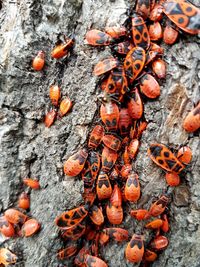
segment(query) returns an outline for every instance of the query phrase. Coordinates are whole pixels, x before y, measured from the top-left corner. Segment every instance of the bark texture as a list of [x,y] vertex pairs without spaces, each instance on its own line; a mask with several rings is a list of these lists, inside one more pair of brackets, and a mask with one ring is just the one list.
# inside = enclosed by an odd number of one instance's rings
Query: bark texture
[[[129,7],[135,5],[133,1],[120,0],[116,1],[103,0],[99,1],[85,0],[12,0],[4,0],[0,12],[0,110],[0,209],[2,213],[9,207],[16,206],[18,196],[23,191],[22,180],[25,176],[34,177],[40,179],[41,190],[31,192],[31,202],[30,215],[42,222],[42,229],[38,234],[30,238],[17,238],[6,240],[0,237],[0,245],[8,247],[19,256],[19,263],[15,266],[37,267],[72,266],[71,261],[59,262],[56,256],[57,250],[62,247],[62,242],[58,235],[58,229],[54,224],[55,217],[67,209],[71,209],[82,202],[81,192],[83,187],[82,180],[66,178],[63,173],[63,163],[68,157],[85,143],[88,133],[98,116],[98,105],[97,96],[100,92],[97,87],[98,79],[92,75],[93,66],[100,60],[111,54],[109,47],[101,48],[92,48],[84,44],[84,37],[88,29],[93,28],[102,29],[106,26],[121,25],[127,18],[126,12]],[[200,267],[200,194],[199,171],[200,167],[199,140],[198,134],[188,135],[181,126],[184,116],[199,98],[200,59],[199,38],[193,36],[181,35],[180,40],[173,47],[166,46],[164,56],[168,68],[166,81],[161,85],[162,93],[158,100],[145,102],[145,115],[148,122],[148,127],[143,136],[141,145],[136,164],[142,187],[142,197],[138,204],[147,207],[151,202],[153,197],[159,196],[166,188],[163,171],[156,166],[148,157],[146,152],[149,145],[154,142],[160,142],[177,149],[181,144],[186,143],[190,146],[193,152],[192,166],[188,168],[188,172],[183,175],[181,185],[174,190],[168,189],[171,193],[170,218],[171,231],[167,235],[170,242],[168,248],[162,253],[152,267]],[[45,128],[43,121],[44,114],[51,106],[48,94],[50,85],[55,82],[61,86],[63,96],[68,95],[73,101],[73,108],[71,113],[55,123],[51,128]],[[69,34],[74,33],[76,42],[73,51],[68,59],[57,61],[50,58],[50,53],[60,33]],[[125,242],[121,245],[111,242],[101,250],[102,257],[110,267],[118,267],[133,266],[124,259]],[[42,72],[33,71],[31,67],[31,60],[39,50],[44,50],[46,54],[46,66]],[[131,232],[141,231],[141,224],[126,216],[122,226]],[[136,208],[137,204],[131,207]]]

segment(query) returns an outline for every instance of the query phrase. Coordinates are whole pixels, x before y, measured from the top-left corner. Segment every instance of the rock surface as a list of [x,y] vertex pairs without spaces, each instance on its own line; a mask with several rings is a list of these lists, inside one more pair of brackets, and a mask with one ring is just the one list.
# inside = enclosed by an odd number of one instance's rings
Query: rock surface
[[[67,209],[71,209],[82,202],[81,194],[82,184],[80,180],[66,178],[63,173],[63,161],[84,144],[92,124],[97,118],[99,105],[97,98],[99,91],[97,87],[98,79],[92,75],[93,65],[110,54],[110,48],[92,48],[84,44],[84,36],[87,30],[91,28],[102,29],[106,26],[122,24],[127,19],[126,10],[135,3],[127,0],[112,1],[72,0],[68,1],[62,0],[4,0],[0,12],[0,107],[0,144],[1,148],[0,161],[0,208],[2,212],[9,207],[16,206],[18,196],[23,191],[22,181],[24,177],[35,177],[39,179],[42,189],[31,192],[31,204],[30,215],[42,222],[42,229],[38,234],[30,238],[17,238],[8,240],[0,239],[1,245],[8,247],[19,256],[19,263],[15,266],[37,267],[72,266],[71,261],[59,262],[56,257],[57,250],[63,246],[58,234],[58,230],[54,223],[55,217]],[[170,219],[171,231],[167,235],[170,241],[168,248],[162,253],[152,267],[200,267],[200,194],[199,171],[200,167],[199,144],[199,136],[186,134],[181,126],[184,116],[199,98],[200,59],[199,38],[182,34],[179,42],[171,47],[165,47],[164,57],[168,66],[167,81],[162,83],[162,94],[158,100],[145,102],[145,115],[149,125],[143,136],[142,142],[136,163],[142,187],[142,197],[140,201],[146,208],[153,198],[160,195],[166,188],[164,173],[151,162],[146,153],[148,146],[153,142],[160,142],[177,149],[181,144],[186,143],[190,146],[193,152],[193,158],[192,165],[182,179],[181,186],[172,191],[172,201],[170,207]],[[61,87],[63,96],[68,95],[73,101],[72,112],[56,123],[49,129],[44,127],[43,118],[46,111],[50,109],[50,103],[48,94],[51,83],[58,83]],[[58,62],[50,58],[50,53],[60,33],[75,35],[76,44],[69,58]],[[101,250],[103,259],[111,266],[120,267],[131,266],[124,258],[124,252],[125,244],[119,245],[111,242]],[[35,72],[31,67],[31,60],[39,50],[44,50],[46,54],[46,65],[43,71]],[[131,231],[141,231],[141,226],[127,216],[123,224],[125,228]]]

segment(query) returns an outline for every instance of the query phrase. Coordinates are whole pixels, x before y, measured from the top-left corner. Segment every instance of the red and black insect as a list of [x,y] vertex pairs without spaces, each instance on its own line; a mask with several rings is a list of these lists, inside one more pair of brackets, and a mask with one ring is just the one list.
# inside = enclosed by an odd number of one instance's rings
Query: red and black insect
[[62,260],[63,260],[67,259],[71,257],[77,252],[78,248],[77,243],[73,241],[70,241],[65,247],[65,248],[59,250],[57,254],[57,257]]
[[90,148],[97,148],[101,141],[104,134],[104,130],[102,126],[100,125],[96,125],[91,132],[89,137],[88,146]]
[[129,131],[130,131],[131,123],[131,118],[129,114],[129,112],[127,108],[122,108],[119,113],[119,126],[120,134],[123,136],[128,135]]
[[61,92],[60,87],[56,85],[52,85],[50,88],[49,94],[51,101],[54,106],[58,106],[59,101],[61,96]]
[[118,96],[122,95],[122,96],[127,92],[128,88],[127,77],[126,79],[125,72],[123,66],[120,66],[119,64],[119,66],[112,70],[108,78],[107,83],[105,87],[105,92],[109,94],[115,94],[113,93],[120,95]]
[[105,28],[105,32],[110,35],[113,39],[117,39],[121,37],[126,35],[127,33],[127,31],[125,27],[123,26],[117,27],[119,26],[114,26],[112,27],[107,27]]
[[76,224],[73,226],[67,229],[63,230],[62,230],[61,234],[62,238],[69,240],[69,239],[72,240],[77,240],[85,234],[86,226],[86,221],[85,219],[80,222],[81,223]]
[[108,266],[104,261],[97,257],[86,254],[85,256],[85,260],[84,262],[86,267],[108,267]]
[[148,154],[151,159],[160,167],[165,170],[169,172],[180,173],[185,167],[170,150],[165,146],[161,144],[152,144],[148,150]]
[[132,19],[132,35],[133,41],[135,45],[136,46],[140,47],[146,50],[149,48],[150,44],[150,38],[148,30],[146,25],[142,17],[140,16],[136,13],[134,13]]
[[103,149],[102,154],[102,171],[109,172],[111,170],[115,163],[118,157],[117,151],[116,153],[115,151],[110,149],[105,146]]
[[136,210],[131,210],[130,215],[134,218],[138,220],[144,220],[146,215],[148,214],[148,210],[143,209],[140,209]]
[[146,17],[149,17],[151,8],[150,1],[151,0],[138,0],[137,3],[136,8],[136,12],[140,15],[141,15],[144,20],[148,18]]
[[13,224],[12,224],[7,220],[5,216],[1,216],[0,219],[0,232],[6,237],[13,237],[15,234],[15,232]]
[[126,75],[130,80],[132,82],[134,81],[141,72],[144,66],[146,60],[145,51],[143,48],[139,47],[135,47],[131,50],[130,50],[125,59],[124,63],[124,67]]
[[128,102],[128,110],[129,114],[131,117],[131,118],[136,120],[141,118],[143,114],[143,105],[142,100],[141,98],[138,90],[136,86],[135,88],[131,90],[131,97]]
[[105,59],[99,62],[95,65],[93,73],[95,76],[99,76],[113,69],[118,66],[119,62],[116,58],[112,57]]
[[129,234],[128,236],[128,231],[122,228],[106,228],[104,229],[103,229],[100,235],[100,239],[99,241],[101,245],[105,245],[109,240],[109,239],[113,239],[114,241],[121,242],[128,240]]
[[89,215],[90,218],[94,224],[99,226],[103,224],[104,222],[104,217],[101,209],[99,208],[95,205],[94,205],[90,208]]
[[130,201],[131,202],[136,202],[140,197],[140,185],[138,175],[135,173],[130,173],[128,177],[126,182],[125,189],[125,195],[126,199]]
[[100,168],[101,159],[99,154],[98,153],[94,151],[90,151],[89,153],[88,160],[87,159],[88,166],[91,172],[92,178],[94,180],[95,180],[99,172]]
[[144,252],[144,246],[143,239],[144,239],[142,235],[133,234],[133,235],[131,239],[126,248],[125,253],[126,259],[131,262],[136,263],[140,262],[142,260]]
[[105,199],[110,198],[110,197],[112,193],[112,189],[108,175],[102,171],[101,170],[97,180],[96,189],[97,195],[99,200],[101,200]]
[[119,110],[118,105],[111,101],[107,101],[109,102],[102,103],[101,107],[100,108],[100,115],[102,120],[106,127],[108,131],[116,131],[118,127],[119,117]]
[[87,32],[85,37],[86,39],[87,44],[94,46],[102,46],[109,45],[113,42],[113,38],[108,34],[104,32],[94,29],[92,30],[91,30]]
[[67,55],[72,47],[73,47],[74,43],[74,40],[68,37],[64,36],[65,42],[59,44],[52,50],[51,55],[52,58],[59,59]]
[[121,145],[121,140],[117,137],[113,135],[104,135],[102,139],[102,141],[104,144],[105,145],[109,148],[115,151],[118,151],[120,149]]
[[196,34],[200,33],[200,10],[196,7],[190,3],[185,0],[169,0],[163,4],[163,11],[171,21],[175,24],[182,30],[190,34]]
[[152,99],[159,97],[157,96],[160,96],[160,86],[156,80],[153,76],[147,73],[141,77],[140,82],[140,89],[143,94],[149,98],[153,98]]
[[128,41],[124,41],[124,42],[119,43],[115,45],[112,46],[114,47],[112,47],[114,51],[118,53],[118,54],[125,55],[132,49],[133,49],[134,45]]
[[165,195],[162,195],[157,201],[152,204],[149,210],[149,214],[154,217],[156,217],[160,215],[165,211],[166,207],[169,202],[169,198]]
[[63,213],[59,216],[56,218],[55,222],[58,227],[62,229],[72,228],[79,224],[79,223],[83,221],[83,219],[87,216],[89,208],[90,207],[86,204],[85,206],[81,206],[77,208],[67,211]]
[[26,215],[19,211],[15,209],[9,208],[11,209],[6,210],[4,214],[4,215],[8,222],[13,223],[11,224],[16,224],[21,223],[19,224],[24,224],[28,217]]
[[69,176],[75,176],[79,174],[82,170],[83,169],[88,156],[88,153],[86,149],[81,149],[73,155],[69,157],[67,161],[64,164],[64,173]]

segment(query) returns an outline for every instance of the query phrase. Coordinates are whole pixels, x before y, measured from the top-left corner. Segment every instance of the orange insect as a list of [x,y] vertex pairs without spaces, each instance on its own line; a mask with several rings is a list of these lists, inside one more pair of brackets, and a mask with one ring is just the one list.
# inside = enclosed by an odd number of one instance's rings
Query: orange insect
[[144,252],[144,248],[143,237],[142,235],[133,234],[133,235],[130,241],[127,246],[125,251],[125,255],[127,260],[133,263],[137,263],[141,261],[143,257]]
[[144,18],[142,19],[147,19],[148,15],[149,17],[150,11],[150,0],[138,0],[137,3],[136,8],[136,12]]
[[74,40],[70,38],[66,37],[64,37],[65,41],[64,43],[61,43],[54,48],[51,53],[51,57],[57,59],[59,59],[67,55],[72,47],[73,47],[74,44]]
[[77,243],[73,241],[73,243],[71,240],[71,242],[67,244],[67,246],[63,249],[59,250],[57,254],[57,257],[62,260],[67,259],[73,256],[77,251],[78,247],[77,248]]
[[163,236],[158,236],[154,238],[154,239],[150,244],[151,247],[156,250],[161,250],[165,249],[168,245],[169,241],[168,241],[167,237]]
[[45,53],[43,51],[39,51],[36,57],[33,59],[32,66],[34,70],[39,71],[43,69],[45,62],[44,57],[45,59]]
[[1,216],[0,219],[0,232],[6,237],[13,237],[15,234],[14,226],[7,220],[5,216]]
[[89,137],[88,146],[90,148],[97,148],[100,143],[102,139],[104,134],[104,130],[102,126],[100,125],[96,125],[91,132]]
[[110,35],[113,39],[117,39],[121,37],[126,35],[127,33],[127,31],[125,27],[121,26],[121,27],[114,26],[112,27],[107,27],[105,28],[105,32]]
[[161,59],[157,59],[153,61],[152,65],[152,69],[155,74],[156,74],[158,78],[162,79],[166,77],[166,66],[165,62]]
[[113,224],[121,224],[123,219],[122,199],[122,195],[120,190],[118,186],[119,185],[115,185],[111,196],[109,202],[109,203],[106,208],[106,212],[109,222]]
[[68,158],[68,159],[64,164],[64,173],[69,176],[75,176],[79,174],[83,169],[88,156],[88,153],[87,149],[80,149],[80,150]]
[[151,229],[156,229],[161,227],[163,223],[164,222],[160,219],[156,219],[146,224],[145,227]]
[[169,186],[178,186],[180,183],[180,178],[178,174],[176,173],[166,173],[165,176],[166,181]]
[[134,13],[132,19],[132,35],[133,43],[137,46],[147,50],[149,48],[150,44],[150,38],[148,30],[146,25],[142,17],[140,16],[136,13]]
[[87,44],[94,46],[104,46],[109,45],[113,42],[113,38],[108,34],[104,32],[94,29],[92,30],[91,30],[87,32],[85,37],[86,39]]
[[98,153],[94,151],[91,151],[89,154],[87,162],[88,162],[88,166],[91,172],[91,173],[93,180],[95,180],[98,174],[100,167],[101,158],[100,157]]
[[124,42],[119,43],[115,45],[113,45],[113,50],[119,54],[124,55],[125,55],[134,47],[133,44],[128,41],[124,41]]
[[163,36],[163,40],[166,44],[171,45],[175,43],[177,39],[179,34],[178,31],[169,25],[167,25],[164,29]]
[[26,221],[23,225],[21,229],[21,232],[22,236],[28,237],[34,235],[40,228],[40,223],[35,219],[30,219]]
[[149,64],[151,62],[155,60],[155,58],[160,54],[156,51],[148,50],[146,56],[145,66]]
[[148,150],[148,154],[151,159],[155,163],[160,167],[165,170],[169,172],[180,173],[185,167],[169,149],[165,146],[161,144],[152,144]]
[[192,152],[190,148],[191,147],[185,146],[181,147],[178,151],[177,156],[178,160],[185,164],[189,164],[191,162],[192,158]]
[[93,74],[96,76],[102,75],[103,74],[113,69],[118,66],[119,62],[116,58],[112,57],[105,59],[104,60],[97,63],[94,68]]
[[87,242],[79,251],[75,258],[74,263],[77,266],[81,267],[85,267],[84,260],[86,254],[90,254],[91,250]]
[[144,209],[140,209],[136,210],[131,210],[130,215],[136,219],[139,220],[144,220],[146,215],[148,214],[148,211]]
[[119,113],[119,126],[120,134],[123,136],[128,134],[130,130],[131,122],[131,118],[129,114],[129,112],[127,108],[122,108]]
[[128,152],[129,156],[132,160],[135,159],[139,148],[139,141],[137,139],[133,139],[133,141],[132,139],[128,147]]
[[142,135],[143,131],[145,131],[147,127],[148,123],[145,121],[139,121],[137,127],[138,125],[137,134],[137,139],[140,139]]
[[67,114],[70,110],[72,106],[72,101],[68,98],[70,97],[67,97],[63,99],[60,104],[59,111],[58,113],[59,117],[62,117]]
[[117,169],[114,167],[111,172],[109,177],[111,181],[112,180],[114,181],[118,180],[119,173]]
[[102,171],[101,170],[97,180],[96,190],[97,194],[99,200],[101,200],[105,199],[110,198],[110,197],[112,193],[112,189],[109,179],[108,175]]
[[97,257],[86,254],[85,256],[85,260],[84,262],[86,267],[108,267],[108,266],[104,261]]
[[20,196],[19,195],[18,206],[20,208],[25,209],[25,210],[30,208],[30,199],[28,195],[27,196],[26,192],[22,192]]
[[120,171],[121,177],[122,175],[123,180],[127,180],[128,176],[131,174],[132,170],[132,165],[130,164],[126,164],[124,165],[123,165],[121,170]]
[[100,235],[99,243],[102,245],[104,245],[108,242],[110,238],[114,240],[114,241],[121,242],[128,240],[129,234],[128,236],[128,231],[124,229],[120,228],[106,228],[104,229],[103,229]]
[[131,118],[136,120],[141,118],[143,113],[143,105],[142,100],[141,98],[138,90],[136,86],[131,92],[131,97],[128,102],[128,110],[129,114],[131,117]]
[[117,105],[111,101],[103,103],[102,104],[100,108],[100,115],[103,122],[105,124],[108,131],[113,131],[117,130],[118,126],[119,118],[119,109]]
[[0,264],[4,264],[2,265],[7,266],[11,264],[15,264],[17,260],[17,256],[11,252],[11,251],[6,248],[0,248]]
[[103,143],[109,148],[115,151],[118,151],[119,150],[121,146],[121,142],[119,138],[118,138],[113,135],[104,135],[102,139]]
[[54,122],[56,118],[57,114],[57,111],[53,109],[54,110],[49,111],[45,116],[44,121],[45,126],[49,128]]
[[23,181],[24,184],[29,187],[36,190],[39,189],[40,189],[40,185],[38,180],[36,180],[29,178],[24,178]]
[[155,43],[151,42],[151,48],[150,46],[151,51],[159,52],[158,53],[159,55],[163,55],[164,51],[164,48]]
[[59,100],[61,96],[61,92],[60,87],[56,85],[52,85],[50,88],[49,96],[50,96],[51,101],[54,106],[58,106]]
[[105,92],[109,93],[107,94],[112,94],[114,93],[120,96],[120,100],[127,91],[128,89],[128,84],[127,79],[125,75],[125,72],[123,66],[119,65],[119,66],[112,70],[108,78],[107,83],[105,87]]
[[103,224],[104,222],[104,217],[101,209],[99,208],[95,205],[94,205],[90,208],[89,215],[90,218],[94,224],[99,226]]
[[4,215],[8,221],[9,222],[13,224],[19,224],[17,223],[24,224],[27,219],[27,216],[21,212],[15,209],[11,209],[13,208],[6,210],[4,214]]
[[[129,154],[128,149],[128,145],[126,145],[124,151],[123,156],[122,154],[123,160],[125,165],[122,166],[121,173],[125,170],[128,169],[124,166],[129,165],[131,164],[129,163],[131,163]],[[123,168],[123,171],[122,170]]]
[[132,82],[134,81],[141,72],[144,66],[146,60],[145,51],[143,48],[139,47],[135,47],[131,50],[130,50],[125,59],[124,63],[124,67],[126,75],[130,80]]
[[161,26],[159,22],[157,21],[155,22],[151,25],[150,24],[149,30],[149,34],[151,41],[157,41],[162,38],[163,34]]
[[83,220],[88,214],[89,207],[86,203],[86,205],[83,206],[83,205],[77,208],[72,209],[63,213],[59,216],[56,218],[55,223],[58,227],[62,229],[67,230],[74,227],[79,224],[79,223],[83,221]]
[[109,172],[111,170],[115,163],[118,157],[118,156],[117,152],[114,151],[110,149],[105,146],[103,149],[102,154],[102,171]]
[[169,223],[168,218],[166,214],[163,214],[162,217],[163,223],[161,227],[162,231],[166,233],[169,231]]
[[150,16],[149,15],[150,20],[155,21],[160,21],[162,19],[163,15],[163,6],[161,4],[157,3],[156,3],[154,7],[151,11]]
[[198,130],[200,127],[200,101],[197,106],[189,112],[185,119],[184,119],[183,123],[183,127],[186,131],[190,132],[194,132]]
[[140,89],[143,94],[149,98],[153,98],[152,99],[159,97],[157,96],[160,96],[160,86],[156,80],[153,76],[147,73],[144,75],[143,75],[140,81]]
[[144,255],[144,259],[149,262],[154,262],[157,258],[157,254],[154,252],[148,249],[145,249]]
[[169,198],[167,196],[163,195],[157,200],[157,201],[152,204],[149,210],[149,214],[152,216],[156,217],[160,215],[164,212],[166,207],[169,202]]
[[132,202],[136,202],[140,197],[140,187],[138,175],[135,173],[131,173],[128,177],[126,182],[125,189],[125,195],[126,199]]
[[200,22],[200,12],[199,8],[196,7],[190,3],[185,0],[168,0],[168,1],[164,3],[163,7],[164,7],[163,11],[170,20],[174,23],[182,30],[190,34],[196,34],[200,33],[199,20]]
[[62,230],[61,234],[62,238],[69,240],[69,239],[72,240],[77,240],[85,234],[86,226],[86,221],[84,218],[84,220],[77,224],[76,224],[73,226],[64,230]]

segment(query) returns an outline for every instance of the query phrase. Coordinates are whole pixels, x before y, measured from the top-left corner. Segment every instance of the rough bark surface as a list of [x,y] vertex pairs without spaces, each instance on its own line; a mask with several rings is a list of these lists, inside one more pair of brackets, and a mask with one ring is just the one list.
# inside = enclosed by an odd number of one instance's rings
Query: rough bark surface
[[[98,114],[98,107],[97,96],[99,92],[97,85],[98,79],[92,75],[93,66],[101,59],[111,54],[109,48],[92,48],[84,44],[84,36],[87,30],[91,28],[102,29],[106,26],[122,24],[127,18],[126,12],[129,7],[135,5],[133,1],[124,0],[112,1],[72,0],[68,1],[62,0],[4,0],[0,12],[0,107],[0,143],[1,147],[0,162],[0,209],[2,213],[9,207],[16,206],[18,196],[23,191],[22,180],[25,176],[36,177],[40,180],[41,190],[31,191],[31,202],[30,215],[42,222],[42,229],[38,234],[30,238],[17,238],[6,240],[0,237],[0,245],[8,247],[19,256],[19,262],[16,266],[36,267],[59,266],[72,266],[71,261],[59,262],[56,256],[57,250],[62,247],[62,242],[58,235],[58,230],[54,223],[55,217],[67,209],[71,209],[82,202],[81,192],[83,187],[81,180],[66,178],[63,173],[63,161],[85,143],[88,133]],[[170,220],[171,230],[167,235],[170,241],[168,248],[162,252],[152,267],[200,267],[200,192],[199,173],[200,163],[198,134],[189,135],[182,129],[181,125],[185,115],[199,97],[200,59],[199,38],[186,35],[181,35],[179,42],[171,47],[165,47],[164,59],[167,63],[168,71],[166,81],[161,85],[162,93],[158,100],[145,102],[145,115],[148,122],[148,127],[143,136],[141,145],[136,164],[142,187],[142,197],[138,204],[147,208],[153,197],[159,196],[166,188],[163,171],[156,166],[148,157],[146,152],[149,145],[153,142],[160,142],[177,149],[181,144],[186,143],[192,148],[193,154],[192,165],[182,178],[181,186],[171,191],[172,201],[170,205]],[[50,84],[55,82],[61,85],[63,96],[68,95],[73,101],[73,108],[71,113],[55,123],[50,129],[44,127],[43,116],[50,107],[50,101],[48,95]],[[58,62],[50,58],[50,53],[60,33],[75,34],[76,44],[69,58]],[[112,242],[100,250],[102,257],[110,267],[118,267],[133,266],[124,259],[124,251],[126,244],[119,245]],[[39,50],[44,50],[46,54],[46,66],[42,72],[35,72],[31,67],[31,60]],[[141,231],[141,225],[137,223],[127,215],[122,225],[131,232]]]

